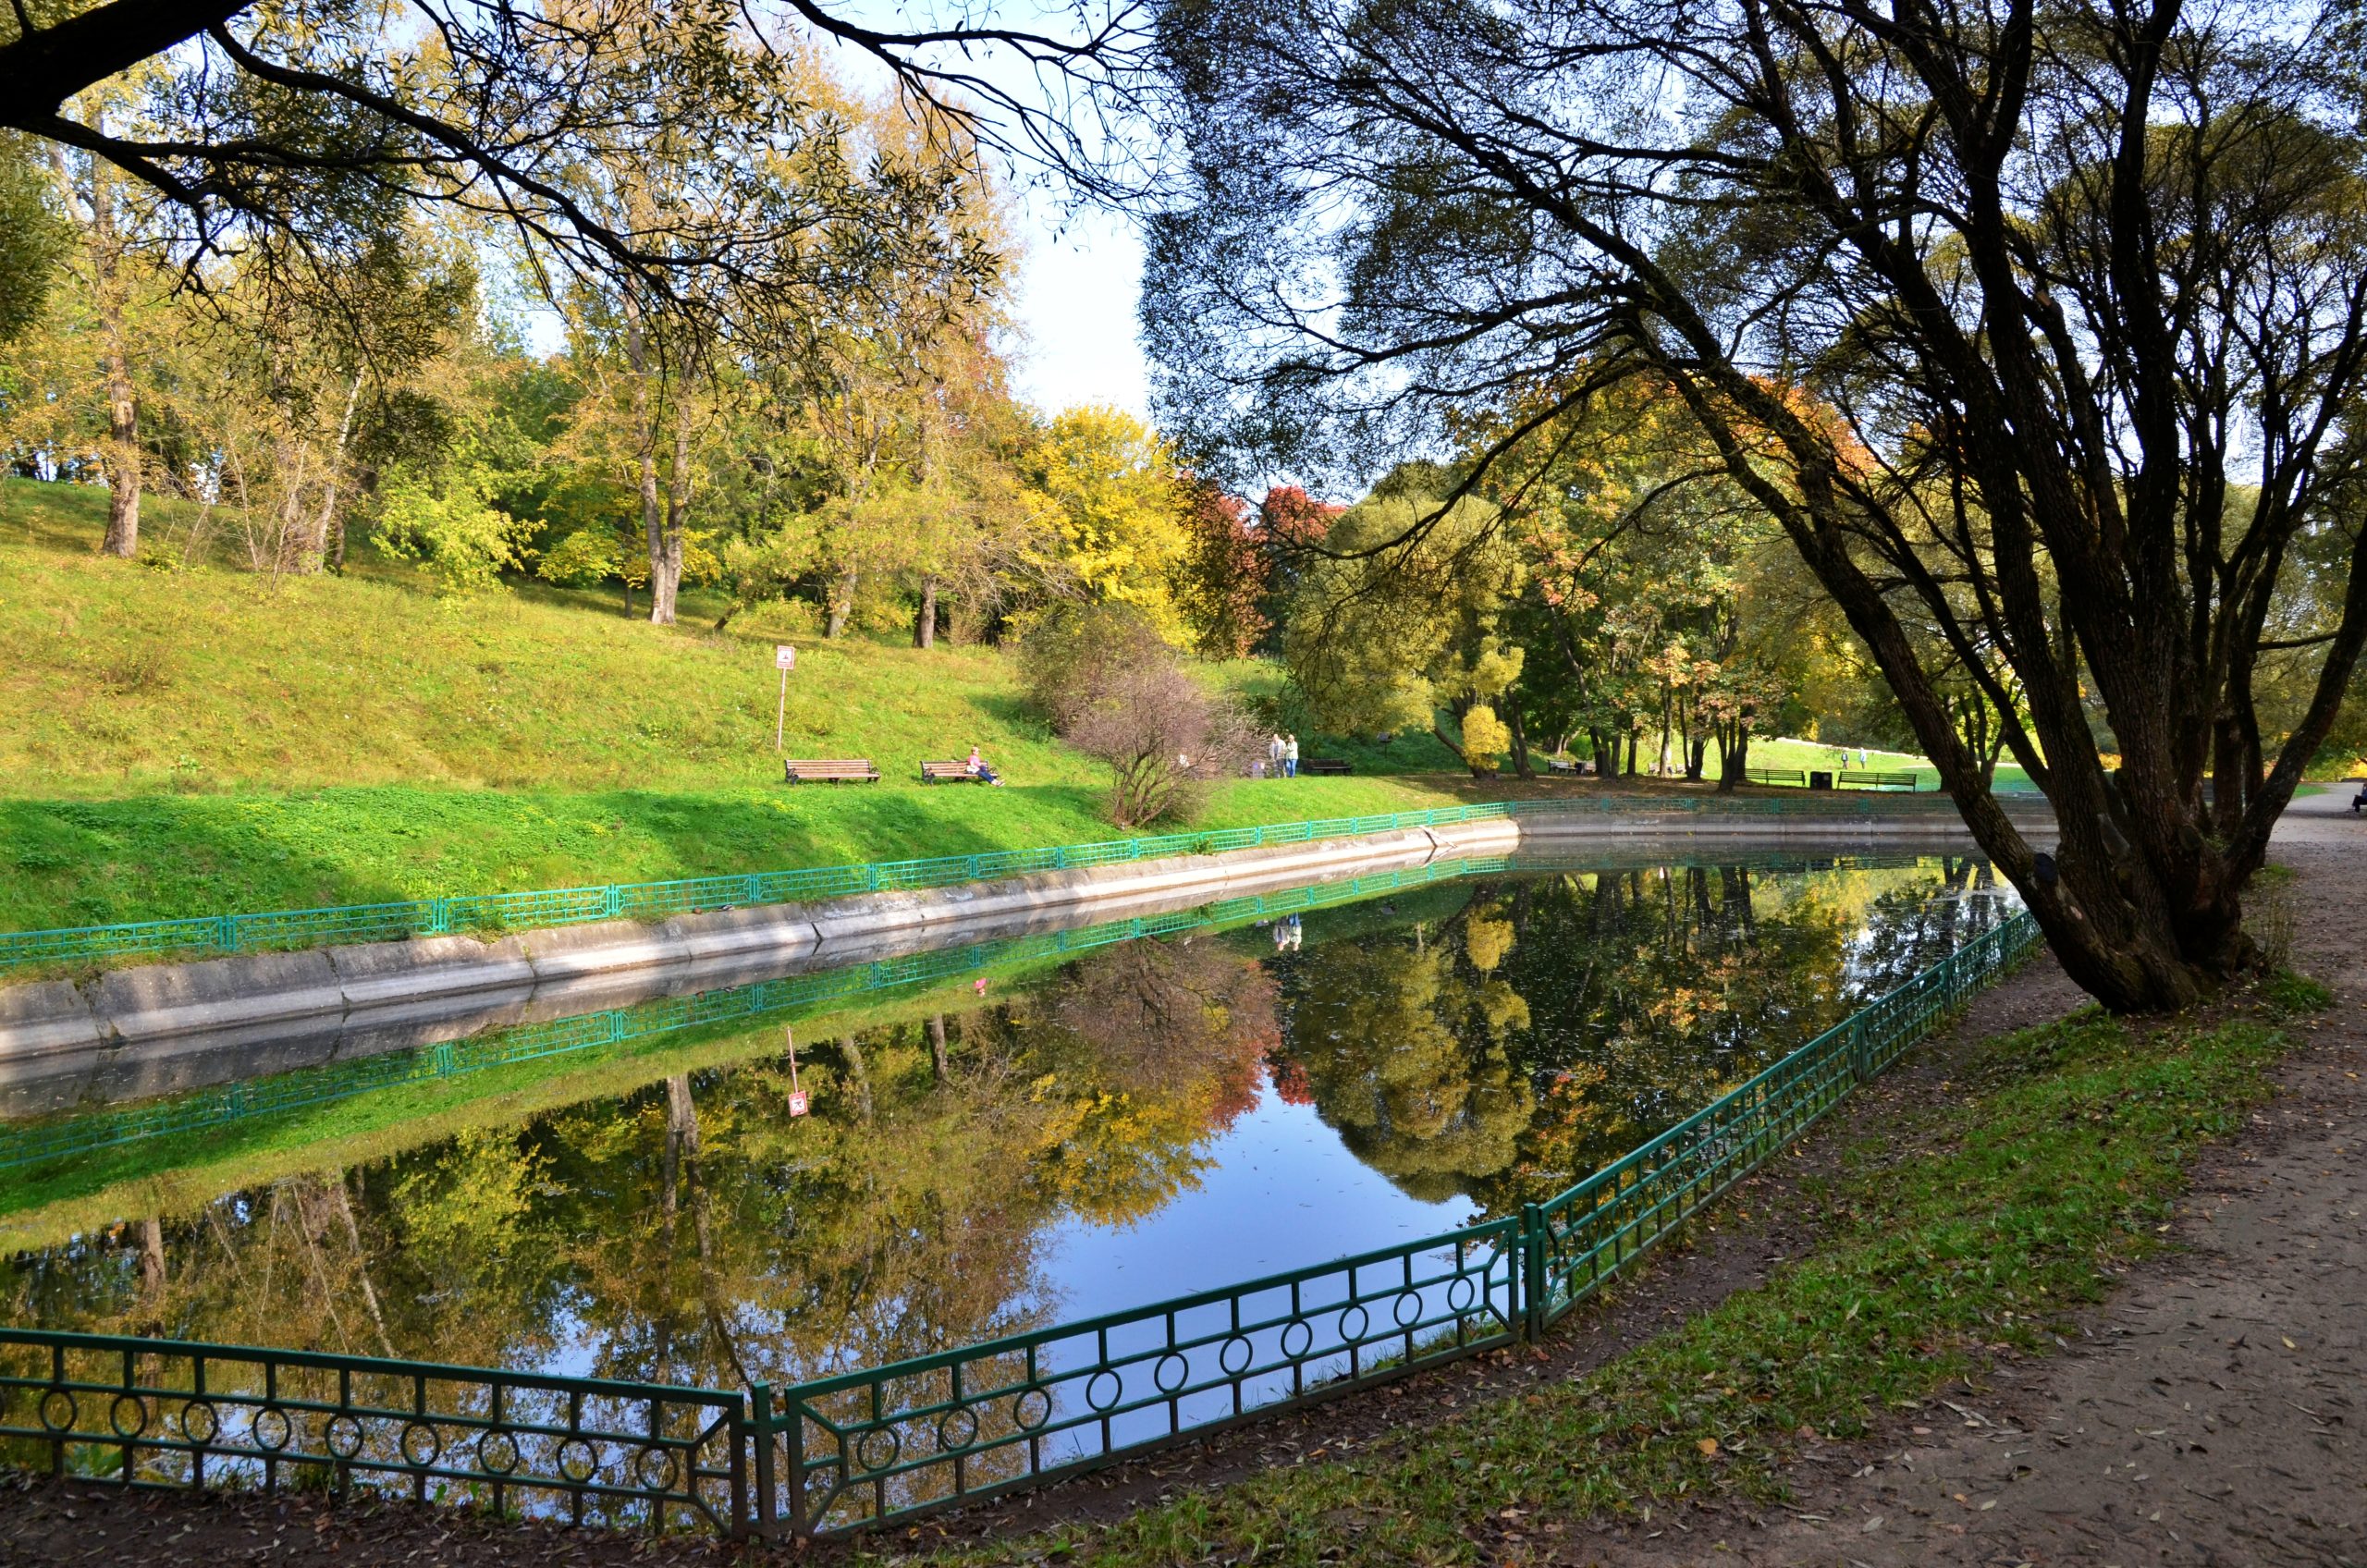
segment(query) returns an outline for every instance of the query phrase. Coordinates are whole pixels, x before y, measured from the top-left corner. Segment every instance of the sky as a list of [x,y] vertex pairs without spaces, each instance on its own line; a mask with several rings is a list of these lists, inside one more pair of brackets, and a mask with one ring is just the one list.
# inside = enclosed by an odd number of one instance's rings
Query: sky
[[[1136,311],[1144,257],[1141,239],[1128,221],[1105,212],[1072,210],[1050,192],[1022,188],[1015,194],[1012,229],[1023,249],[1012,309],[1022,340],[1014,370],[1014,392],[1048,413],[1087,403],[1110,403],[1148,420],[1147,370],[1140,347]],[[885,0],[847,0],[832,9],[851,21],[889,30],[941,25],[950,18],[943,6]],[[1075,26],[1075,18],[1062,0],[1002,0],[993,7],[996,21],[1066,36]],[[856,50],[839,47],[833,60],[843,80],[865,91],[883,91],[889,80],[883,67]],[[989,51],[963,59],[963,65],[1024,94],[1027,76]]]
[[1086,403],[1110,403],[1148,420],[1147,367],[1141,350],[1136,313],[1144,256],[1140,237],[1125,219],[1103,212],[1064,213],[1050,199],[1039,194],[1023,205],[1015,227],[1026,249],[1019,271],[1014,311],[1024,339],[1015,368],[1015,390],[1024,399],[1049,412]]

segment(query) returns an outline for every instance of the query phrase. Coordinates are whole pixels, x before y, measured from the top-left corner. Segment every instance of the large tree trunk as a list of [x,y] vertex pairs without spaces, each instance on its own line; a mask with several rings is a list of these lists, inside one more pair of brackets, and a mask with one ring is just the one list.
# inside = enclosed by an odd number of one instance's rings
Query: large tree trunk
[[337,506],[362,375],[357,370],[350,380],[313,533],[331,571],[340,573],[344,564],[346,545],[344,518]]
[[1508,704],[1502,716],[1513,744],[1513,756],[1516,776],[1525,779],[1532,779],[1536,777],[1525,731],[1516,704]]
[[1718,738],[1721,758],[1722,773],[1718,787],[1721,793],[1733,791],[1745,780],[1750,731],[1739,724],[1720,727]]
[[141,1219],[139,1229],[141,1296],[143,1305],[152,1308],[161,1297],[166,1283],[166,1256],[163,1227],[159,1219],[153,1216]]
[[688,514],[693,493],[691,412],[678,387],[674,409],[672,464],[668,476],[663,528],[650,534],[652,622],[673,625],[685,549]]
[[842,1059],[846,1064],[857,1094],[858,1115],[865,1123],[873,1121],[875,1111],[871,1084],[859,1039],[854,1035],[843,1035],[840,1039]]
[[143,469],[138,433],[136,397],[130,373],[122,251],[115,221],[111,165],[94,155],[91,160],[89,246],[101,332],[109,431],[102,452],[102,467],[109,486],[108,522],[101,547],[104,553],[129,559],[137,555]]
[[[651,394],[652,370],[649,361],[648,345],[638,308],[628,300],[626,310],[625,352],[630,374],[630,414],[644,534],[653,569],[651,620],[662,624],[671,622],[670,601],[662,615],[658,611],[656,569],[661,551],[660,541],[664,524],[660,503],[656,459],[656,429]],[[631,585],[627,582],[627,603],[629,614]]]
[[849,565],[834,580],[829,593],[826,635],[828,639],[836,639],[843,635],[850,619],[852,600],[859,582],[857,568]]
[[926,650],[933,646],[937,629],[938,599],[938,579],[933,574],[923,577],[921,602],[914,623],[914,643],[916,648]]

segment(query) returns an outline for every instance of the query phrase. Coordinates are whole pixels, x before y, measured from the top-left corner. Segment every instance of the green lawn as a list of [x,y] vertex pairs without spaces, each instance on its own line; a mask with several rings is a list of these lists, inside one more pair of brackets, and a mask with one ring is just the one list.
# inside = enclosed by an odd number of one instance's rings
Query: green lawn
[[[152,499],[141,563],[95,556],[105,496],[91,488],[5,480],[0,494],[0,701],[15,721],[0,728],[0,928],[34,927],[889,859],[1109,839],[1102,769],[1055,740],[1021,700],[1012,659],[995,648],[940,646],[926,654],[880,637],[802,642],[789,692],[786,749],[793,755],[869,755],[889,779],[870,786],[780,786],[773,741],[777,680],[767,632],[710,630],[718,607],[691,595],[675,629],[624,618],[614,597],[531,586],[466,600],[441,599],[406,565],[359,553],[346,577],[276,581],[219,565],[177,566],[195,508]],[[1201,822],[1220,826],[1434,805],[1453,780],[1362,775],[1447,759],[1435,742],[1359,752],[1359,778],[1236,782],[1220,790]],[[959,755],[975,742],[1011,782],[1002,790],[911,783],[922,758]],[[1261,677],[1255,667],[1225,666],[1220,678],[1243,687]]]
[[[1937,768],[1921,754],[1867,748],[1865,762],[1858,761],[1858,747],[1842,748],[1823,742],[1788,738],[1753,738],[1746,765],[1748,769],[1912,771],[1918,791],[1933,792],[1941,789]],[[1995,770],[1994,784],[2000,794],[2036,793],[2036,789],[2019,765],[2002,761]],[[1705,777],[1713,780],[1721,776],[1720,756],[1713,746],[1706,755]],[[1669,750],[1673,760],[1679,753],[1674,738]]]

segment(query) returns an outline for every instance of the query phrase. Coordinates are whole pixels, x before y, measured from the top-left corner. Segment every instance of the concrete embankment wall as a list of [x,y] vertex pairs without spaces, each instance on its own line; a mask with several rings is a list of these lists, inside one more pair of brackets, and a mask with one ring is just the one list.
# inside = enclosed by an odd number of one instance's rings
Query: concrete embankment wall
[[1556,814],[1035,875],[996,882],[681,916],[656,925],[612,922],[528,931],[489,941],[450,936],[122,969],[83,983],[46,982],[0,988],[0,1114],[29,1115],[90,1102],[141,1097],[457,1038],[493,1026],[565,1017],[643,1000],[1038,931],[1072,927],[1462,857],[1615,846],[1628,855],[1646,844],[1674,858],[1747,849],[1834,852],[1971,847],[1956,819],[1930,813],[1822,817],[1640,810]]

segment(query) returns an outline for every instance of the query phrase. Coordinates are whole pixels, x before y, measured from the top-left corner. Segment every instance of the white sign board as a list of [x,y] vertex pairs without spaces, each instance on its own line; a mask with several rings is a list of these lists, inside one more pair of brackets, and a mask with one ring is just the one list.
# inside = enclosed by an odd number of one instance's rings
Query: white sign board
[[795,651],[792,645],[776,645],[776,668],[785,671],[791,670],[795,668]]
[[788,1114],[793,1118],[806,1116],[810,1109],[810,1102],[808,1094],[802,1091],[791,1092],[788,1098]]

